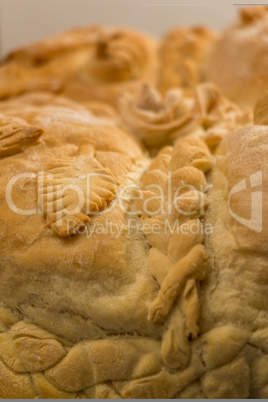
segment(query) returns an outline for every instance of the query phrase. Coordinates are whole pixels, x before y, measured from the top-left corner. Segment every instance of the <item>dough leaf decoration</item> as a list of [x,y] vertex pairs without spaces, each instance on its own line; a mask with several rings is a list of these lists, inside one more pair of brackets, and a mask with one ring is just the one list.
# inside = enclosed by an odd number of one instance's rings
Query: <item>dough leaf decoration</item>
[[39,128],[33,127],[20,119],[14,118],[10,118],[0,114],[0,157],[4,157],[12,155],[17,153],[21,151],[23,147],[28,146],[34,143],[39,139],[43,132],[43,130]]
[[80,156],[76,158],[71,157],[52,162],[46,171],[40,172],[37,180],[39,209],[43,214],[46,219],[48,226],[58,235],[62,237],[68,237],[77,233],[84,228],[86,224],[90,222],[90,216],[103,211],[115,198],[117,182],[110,170],[106,169],[92,156]]

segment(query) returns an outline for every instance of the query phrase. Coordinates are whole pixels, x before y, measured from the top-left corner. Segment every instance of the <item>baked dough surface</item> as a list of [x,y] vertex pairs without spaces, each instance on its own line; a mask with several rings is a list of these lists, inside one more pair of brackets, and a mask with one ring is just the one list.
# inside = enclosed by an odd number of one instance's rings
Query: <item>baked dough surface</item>
[[[268,392],[268,245],[268,163],[267,94],[257,103],[253,117],[253,110],[245,111],[225,97],[213,83],[200,83],[215,36],[211,31],[201,28],[173,31],[161,42],[162,82],[159,73],[160,60],[156,42],[146,35],[134,31],[97,26],[68,32],[11,53],[0,68],[0,218],[0,398],[108,398],[268,398]],[[183,84],[177,80],[183,76],[174,73],[172,84],[167,80],[168,72],[174,64],[192,73]],[[244,19],[253,17],[245,12]],[[179,48],[180,57],[174,57]],[[183,56],[189,57],[184,65]]]

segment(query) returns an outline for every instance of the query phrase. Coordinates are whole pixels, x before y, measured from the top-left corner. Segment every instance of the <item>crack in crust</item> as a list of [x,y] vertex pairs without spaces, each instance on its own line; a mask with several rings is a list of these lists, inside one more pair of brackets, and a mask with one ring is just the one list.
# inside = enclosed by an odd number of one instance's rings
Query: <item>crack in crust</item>
[[0,157],[4,157],[8,156],[13,155],[20,152],[24,147],[31,145],[37,141],[43,133],[43,130],[32,126],[20,119],[7,117],[1,114],[0,115]]

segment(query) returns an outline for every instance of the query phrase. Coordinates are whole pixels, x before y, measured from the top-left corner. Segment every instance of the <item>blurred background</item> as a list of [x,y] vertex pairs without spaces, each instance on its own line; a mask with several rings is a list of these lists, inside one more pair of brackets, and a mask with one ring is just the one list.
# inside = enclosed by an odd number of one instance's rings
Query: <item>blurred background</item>
[[205,24],[217,30],[221,29],[233,20],[242,1],[236,1],[235,5],[227,0],[126,0],[0,0],[0,52],[2,56],[11,49],[49,35],[71,27],[97,23],[115,25],[128,26],[140,29],[159,36],[172,27],[178,25],[187,25]]

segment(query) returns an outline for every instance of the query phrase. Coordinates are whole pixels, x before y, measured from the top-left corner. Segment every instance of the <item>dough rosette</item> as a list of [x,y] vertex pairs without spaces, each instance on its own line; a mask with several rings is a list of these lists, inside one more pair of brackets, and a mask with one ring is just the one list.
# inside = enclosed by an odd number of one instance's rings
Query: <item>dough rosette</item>
[[150,151],[153,155],[161,146],[173,144],[179,139],[185,136],[198,136],[205,140],[207,144],[211,149],[215,149],[226,135],[231,131],[251,123],[253,114],[249,111],[243,111],[235,104],[223,97],[215,85],[207,83],[197,86],[193,97],[186,97],[181,90],[177,89],[169,90],[163,98],[155,88],[147,86],[143,86],[138,95],[126,94],[120,99],[119,106],[121,119],[126,128],[130,130]]
[[192,100],[184,97],[181,90],[176,89],[170,90],[163,98],[160,94],[154,87],[144,85],[137,96],[128,93],[122,96],[119,103],[120,116],[123,122],[128,129],[148,147],[152,150],[160,147],[165,144],[170,143],[172,138],[181,127],[188,123],[190,118],[189,112],[192,107]]

